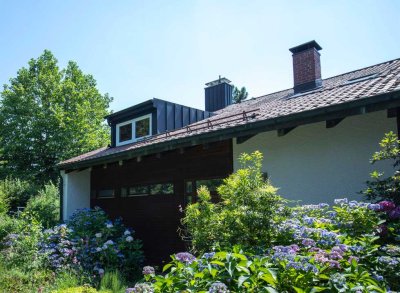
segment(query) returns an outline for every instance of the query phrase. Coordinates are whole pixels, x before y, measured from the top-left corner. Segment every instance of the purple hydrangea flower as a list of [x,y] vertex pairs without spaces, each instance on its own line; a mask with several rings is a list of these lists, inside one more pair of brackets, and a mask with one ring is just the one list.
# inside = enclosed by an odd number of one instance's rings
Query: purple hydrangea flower
[[303,245],[306,246],[312,247],[315,246],[315,241],[313,239],[307,238],[305,239],[303,239],[302,242]]
[[143,268],[143,272],[142,270],[143,275],[154,275],[155,273],[155,269],[151,266],[146,266],[144,267]]
[[186,264],[190,264],[197,259],[191,254],[187,252],[181,252],[176,254],[175,255],[175,259],[179,261]]
[[395,209],[391,210],[388,214],[390,219],[399,219],[400,217],[400,206],[397,206]]
[[378,203],[380,205],[381,211],[390,211],[394,209],[396,208],[394,207],[396,207],[394,203],[390,201],[382,201]]
[[211,293],[226,293],[230,292],[228,288],[224,283],[220,282],[214,282],[210,287],[208,292]]
[[375,211],[380,211],[381,207],[379,204],[369,204],[368,207],[368,209]]
[[348,199],[346,198],[342,198],[344,199],[335,199],[334,202],[336,205],[343,205],[348,203]]

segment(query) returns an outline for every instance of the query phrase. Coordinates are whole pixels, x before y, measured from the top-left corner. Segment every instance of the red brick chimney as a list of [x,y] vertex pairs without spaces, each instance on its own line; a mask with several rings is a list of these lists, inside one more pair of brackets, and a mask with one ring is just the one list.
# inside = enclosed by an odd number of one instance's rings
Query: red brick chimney
[[311,90],[321,86],[322,84],[321,76],[321,72],[320,55],[318,51],[322,49],[317,42],[313,40],[304,44],[289,49],[293,54],[293,65],[294,87],[294,92],[297,93]]

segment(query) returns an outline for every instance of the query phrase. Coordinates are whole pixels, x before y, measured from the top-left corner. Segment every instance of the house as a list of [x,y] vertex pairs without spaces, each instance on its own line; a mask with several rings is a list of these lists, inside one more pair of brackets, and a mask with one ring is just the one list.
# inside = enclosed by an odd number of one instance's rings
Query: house
[[[358,199],[370,172],[376,167],[369,164],[370,156],[379,148],[378,143],[387,131],[399,132],[400,82],[400,58],[325,79],[321,78],[320,47],[315,40],[290,49],[293,59],[294,84],[291,88],[232,105],[232,84],[227,78],[221,78],[205,85],[205,111],[199,110],[157,99],[153,99],[107,116],[112,135],[110,146],[87,153],[60,163],[63,182],[62,214],[65,220],[78,208],[100,206],[113,217],[121,216],[127,224],[135,229],[138,238],[142,239],[150,262],[155,262],[184,247],[177,233],[181,215],[177,207],[193,201],[197,186],[208,185],[213,192],[222,179],[238,168],[237,157],[243,152],[262,151],[264,155],[263,169],[284,197],[305,203],[332,202],[334,198],[343,197]],[[379,167],[384,171],[391,171],[390,163],[382,163]]]

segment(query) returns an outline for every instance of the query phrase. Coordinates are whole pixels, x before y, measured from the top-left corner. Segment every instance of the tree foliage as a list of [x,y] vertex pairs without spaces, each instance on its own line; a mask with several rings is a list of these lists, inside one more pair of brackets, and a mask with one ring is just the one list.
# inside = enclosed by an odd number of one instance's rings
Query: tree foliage
[[84,74],[75,62],[69,61],[65,69],[60,69],[57,60],[50,51],[45,50],[43,54],[36,59],[30,59],[27,68],[23,67],[18,72],[16,77],[10,79],[10,83],[6,85],[1,93],[0,108],[0,146],[0,164],[3,168],[1,173],[42,183],[56,178],[58,173],[55,167],[59,161],[107,145],[109,135],[107,126],[103,122],[103,117],[109,113],[108,109],[112,98],[107,95],[101,95],[96,87],[96,82],[91,75]]
[[182,221],[185,226],[192,241],[192,245],[195,251],[207,251],[217,244],[222,248],[229,248],[236,244],[251,249],[263,246],[268,247],[271,243],[275,233],[273,225],[283,211],[284,200],[277,194],[277,189],[264,179],[261,169],[263,155],[257,151],[251,154],[244,154],[240,155],[241,168],[227,178],[222,185],[217,189],[222,201],[215,204],[211,202],[211,197],[206,187],[201,187],[198,191],[198,202],[187,207],[185,211],[185,216]]
[[240,103],[245,100],[248,96],[248,93],[245,87],[243,87],[240,89],[236,87],[235,87],[233,91],[233,101],[236,105],[236,103]]
[[388,132],[384,137],[380,143],[380,150],[373,154],[371,161],[372,164],[379,161],[390,160],[393,162],[394,171],[392,175],[385,178],[383,173],[377,171],[371,172],[371,180],[367,181],[367,189],[363,191],[367,198],[378,200],[387,199],[392,201],[399,205],[400,203],[400,150],[399,146],[400,142],[397,137],[393,132]]

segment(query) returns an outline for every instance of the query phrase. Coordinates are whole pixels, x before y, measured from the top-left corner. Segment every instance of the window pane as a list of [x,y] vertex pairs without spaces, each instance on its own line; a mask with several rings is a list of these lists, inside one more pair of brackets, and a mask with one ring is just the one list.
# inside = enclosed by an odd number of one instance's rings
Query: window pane
[[127,188],[121,188],[121,197],[126,197],[127,195]]
[[132,139],[132,125],[131,123],[119,127],[119,142],[121,142],[128,141]]
[[191,181],[187,181],[186,184],[185,190],[186,194],[191,194],[193,191],[193,182]]
[[197,180],[196,183],[196,187],[198,188],[201,186],[206,186],[209,190],[210,191],[216,191],[219,186],[223,183],[223,179],[210,179],[208,180]]
[[144,118],[146,119],[138,120],[135,124],[136,138],[139,138],[144,137],[150,135],[150,118]]
[[171,183],[166,183],[164,184],[154,184],[150,186],[150,194],[153,195],[169,195],[174,194],[174,185]]
[[129,194],[130,196],[147,195],[149,194],[149,187],[146,185],[140,185],[138,186],[130,187],[129,190]]
[[112,189],[107,189],[103,190],[99,190],[98,195],[99,198],[113,198],[114,196],[114,190]]

